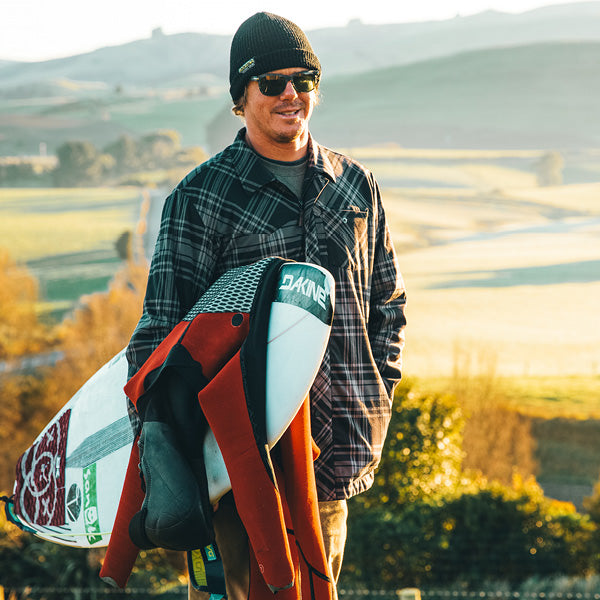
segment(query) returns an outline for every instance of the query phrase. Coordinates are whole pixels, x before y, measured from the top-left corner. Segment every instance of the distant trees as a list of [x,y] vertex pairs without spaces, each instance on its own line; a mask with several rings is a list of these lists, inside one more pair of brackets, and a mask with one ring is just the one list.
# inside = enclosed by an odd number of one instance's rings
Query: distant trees
[[[157,179],[143,174],[147,171],[164,172],[175,171],[172,178],[177,179],[184,175],[187,170],[207,159],[207,154],[199,147],[182,148],[179,132],[172,130],[162,130],[144,135],[136,139],[126,133],[100,151],[92,143],[85,141],[70,141],[63,144],[57,149],[58,164],[53,172],[53,178],[56,186],[72,187],[77,186],[92,186],[108,182],[140,183]],[[137,177],[138,181],[132,181],[132,177]]]
[[49,175],[56,167],[56,157],[40,156],[32,157],[6,157],[0,158],[0,185],[6,186],[17,187],[25,185],[30,185],[33,181],[42,185],[51,185],[51,179]]
[[181,150],[181,139],[179,133],[173,130],[165,130],[145,135],[139,140],[137,145],[142,159],[146,166],[152,168],[169,166],[176,162],[177,153]]
[[55,185],[59,187],[69,187],[81,185],[86,186],[92,186],[101,182],[103,178],[114,166],[114,159],[109,155],[101,153],[90,142],[80,141],[72,141],[65,143],[58,148],[57,155],[59,163],[53,174]]
[[118,138],[118,140],[110,144],[105,148],[105,152],[113,157],[114,161],[114,171],[119,174],[130,172],[139,168],[141,162],[136,141],[129,135],[125,134]]

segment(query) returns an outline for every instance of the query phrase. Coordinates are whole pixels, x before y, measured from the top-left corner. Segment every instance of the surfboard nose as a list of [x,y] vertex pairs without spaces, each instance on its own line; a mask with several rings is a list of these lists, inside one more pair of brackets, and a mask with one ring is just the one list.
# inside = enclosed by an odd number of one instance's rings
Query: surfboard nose
[[328,326],[332,323],[335,298],[335,282],[330,272],[319,266],[307,263],[284,263],[281,269],[274,302],[283,303],[299,307],[312,314]]

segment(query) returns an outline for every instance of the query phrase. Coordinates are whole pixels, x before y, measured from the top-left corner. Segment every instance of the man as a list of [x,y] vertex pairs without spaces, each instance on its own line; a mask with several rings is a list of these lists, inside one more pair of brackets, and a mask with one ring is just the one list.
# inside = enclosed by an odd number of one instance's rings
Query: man
[[[167,198],[149,277],[144,312],[128,348],[131,375],[137,371],[149,355],[215,279],[228,270],[272,255],[319,264],[331,271],[336,281],[336,305],[330,343],[311,392],[312,435],[320,451],[315,467],[322,530],[332,578],[338,580],[346,537],[347,499],[371,487],[388,426],[394,385],[399,381],[403,340],[405,293],[377,185],[372,174],[353,160],[318,145],[309,133],[309,121],[317,101],[321,66],[304,33],[293,23],[277,15],[260,12],[242,23],[232,40],[230,59],[230,90],[236,111],[246,123],[231,146],[191,172]],[[214,515],[215,536],[223,558],[229,599],[247,597],[248,577],[247,539],[232,501],[223,499]],[[190,590],[190,598],[208,598],[207,594]]]

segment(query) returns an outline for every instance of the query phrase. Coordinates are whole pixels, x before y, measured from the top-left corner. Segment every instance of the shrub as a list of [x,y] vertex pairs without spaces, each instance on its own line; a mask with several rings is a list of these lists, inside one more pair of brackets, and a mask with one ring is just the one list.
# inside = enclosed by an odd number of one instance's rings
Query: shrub
[[423,395],[413,391],[413,382],[403,380],[396,389],[391,419],[381,462],[375,476],[374,485],[368,493],[358,497],[357,502],[366,507],[383,505],[396,506],[400,503],[411,502],[418,498],[446,495],[456,487],[459,477],[462,458],[461,443],[464,422],[461,411],[455,399],[449,395]]
[[381,506],[351,511],[343,584],[392,588],[429,585],[447,585],[459,583],[475,588],[484,581],[503,581],[516,585],[533,576],[586,575],[591,571],[590,541],[596,534],[596,529],[587,516],[578,514],[572,505],[546,499],[534,479],[524,481],[517,478],[511,487],[479,480],[462,483],[463,490],[447,500],[423,498],[396,508]]

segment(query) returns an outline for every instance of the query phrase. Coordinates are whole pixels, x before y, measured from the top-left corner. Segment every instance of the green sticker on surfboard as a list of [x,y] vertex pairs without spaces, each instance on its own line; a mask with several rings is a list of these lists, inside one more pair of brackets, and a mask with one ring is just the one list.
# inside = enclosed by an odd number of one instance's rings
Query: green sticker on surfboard
[[94,463],[84,468],[83,473],[83,504],[84,524],[88,542],[92,544],[102,541],[102,539],[99,521],[96,484],[96,464]]

